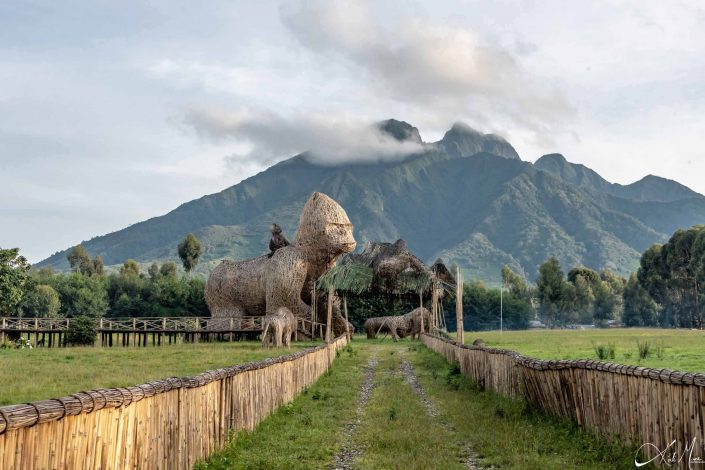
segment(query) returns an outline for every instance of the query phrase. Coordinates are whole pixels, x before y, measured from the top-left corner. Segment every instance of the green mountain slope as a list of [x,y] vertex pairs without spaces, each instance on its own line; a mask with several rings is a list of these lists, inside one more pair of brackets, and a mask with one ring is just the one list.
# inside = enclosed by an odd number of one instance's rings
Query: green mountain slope
[[[653,243],[663,241],[678,228],[705,222],[705,198],[677,183],[652,176],[626,187],[609,183],[587,167],[571,164],[558,154],[544,157],[534,164],[521,161],[511,145],[499,137],[481,134],[458,123],[438,143],[426,144],[425,151],[399,161],[370,164],[328,166],[310,163],[304,154],[286,160],[223,191],[184,204],[172,212],[82,243],[92,255],[101,255],[107,265],[119,264],[129,257],[145,263],[176,258],[176,244],[189,232],[195,233],[205,246],[199,271],[206,272],[222,258],[242,259],[267,252],[269,223],[277,222],[292,240],[301,208],[313,191],[322,191],[342,203],[355,227],[355,233],[360,249],[366,241],[387,241],[404,238],[413,252],[429,263],[439,256],[464,268],[466,275],[497,283],[502,265],[507,264],[531,279],[535,278],[539,264],[549,256],[556,255],[566,267],[582,264],[595,269],[608,268],[624,275],[637,267],[640,253]],[[417,130],[406,122],[389,120],[379,127],[400,139],[419,139]],[[39,263],[66,270],[66,250]]]

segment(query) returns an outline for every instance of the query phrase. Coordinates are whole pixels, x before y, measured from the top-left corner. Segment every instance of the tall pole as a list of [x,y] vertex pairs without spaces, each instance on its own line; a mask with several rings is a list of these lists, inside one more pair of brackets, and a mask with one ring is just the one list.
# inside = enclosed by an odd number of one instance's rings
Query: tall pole
[[331,341],[331,335],[333,303],[333,290],[329,289],[328,293],[327,306],[327,317],[325,337],[325,342],[328,343]]
[[[424,313],[422,309],[421,312],[420,310],[421,314],[420,316],[421,320],[420,328],[420,332],[423,333],[425,332],[424,327]],[[419,292],[420,308],[423,309],[423,290],[420,290]]]
[[347,296],[343,296],[343,304],[345,317],[346,327],[346,332],[347,340],[351,342],[351,333],[349,327],[348,311],[347,300]]
[[457,324],[456,333],[456,339],[459,344],[464,344],[464,334],[463,311],[462,301],[463,293],[463,283],[462,274],[458,266],[456,269],[456,326]]
[[503,327],[503,292],[504,286],[503,283],[500,289],[500,335],[502,335]]

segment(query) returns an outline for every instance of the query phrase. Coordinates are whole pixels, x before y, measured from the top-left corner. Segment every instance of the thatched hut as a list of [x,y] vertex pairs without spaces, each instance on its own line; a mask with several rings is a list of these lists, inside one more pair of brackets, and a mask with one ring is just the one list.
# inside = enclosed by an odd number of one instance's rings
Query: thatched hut
[[[423,309],[425,303],[431,306],[430,322],[426,319],[424,330],[428,331],[430,326],[440,328],[444,325],[440,309],[440,301],[445,295],[454,291],[455,280],[441,260],[437,260],[432,267],[428,267],[417,257],[410,252],[404,240],[399,239],[394,243],[378,243],[368,242],[360,254],[346,254],[341,257],[338,265],[327,272],[317,282],[318,289],[323,292],[334,291],[345,298],[349,296],[382,296],[395,297],[406,296],[418,299],[416,305]],[[392,338],[403,337],[411,333],[411,311],[408,318],[394,320],[383,317],[376,324],[374,320],[364,325],[369,337],[371,329],[381,328],[380,332],[392,334]]]

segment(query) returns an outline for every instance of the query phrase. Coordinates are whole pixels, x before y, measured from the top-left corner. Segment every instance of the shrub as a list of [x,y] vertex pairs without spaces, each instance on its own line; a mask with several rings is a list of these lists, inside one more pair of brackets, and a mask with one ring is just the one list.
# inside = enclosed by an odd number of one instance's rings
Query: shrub
[[395,407],[393,407],[388,410],[388,419],[389,421],[393,421],[397,419],[397,411]]
[[73,319],[72,320],[66,333],[66,344],[71,345],[92,345],[95,343],[97,332],[97,326],[95,320],[86,316],[80,316]]
[[664,358],[664,349],[665,347],[663,341],[659,341],[656,345],[655,351],[657,358],[662,359]]
[[446,373],[446,382],[449,387],[455,390],[459,390],[461,383],[461,371],[458,363],[453,363],[449,368]]
[[615,347],[613,343],[609,343],[606,345],[602,344],[596,345],[593,342],[593,347],[598,358],[602,360],[613,359],[615,358]]
[[645,359],[649,357],[652,353],[652,345],[649,341],[645,340],[643,341],[637,341],[638,352],[640,360],[641,359]]

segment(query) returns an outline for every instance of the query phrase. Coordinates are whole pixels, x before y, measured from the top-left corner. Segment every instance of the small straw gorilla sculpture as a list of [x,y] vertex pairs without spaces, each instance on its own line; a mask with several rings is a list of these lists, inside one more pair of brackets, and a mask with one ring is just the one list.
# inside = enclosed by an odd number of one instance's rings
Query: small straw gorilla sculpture
[[274,222],[270,227],[271,232],[272,236],[269,243],[269,248],[270,252],[268,256],[271,258],[278,249],[285,247],[290,245],[289,241],[286,239],[282,233],[282,229]]
[[273,345],[278,348],[283,346],[290,347],[291,340],[296,330],[297,322],[292,312],[287,307],[280,307],[272,314],[267,314],[263,319],[262,346],[269,347]]
[[429,331],[431,316],[430,311],[423,307],[419,307],[404,315],[395,316],[373,317],[366,320],[364,324],[364,328],[368,339],[375,339],[378,333],[389,333],[394,341],[410,335],[413,340],[420,335],[423,321],[424,331]]
[[[286,307],[298,318],[311,319],[311,292],[314,280],[334,266],[339,255],[353,251],[356,245],[353,235],[353,227],[344,209],[335,200],[317,191],[307,201],[302,211],[298,229],[293,244],[277,249],[271,257],[265,255],[252,259],[240,261],[225,260],[213,270],[206,284],[205,299],[214,320],[258,316],[275,313],[279,307]],[[343,322],[343,330],[334,332],[340,334],[345,331]]]

